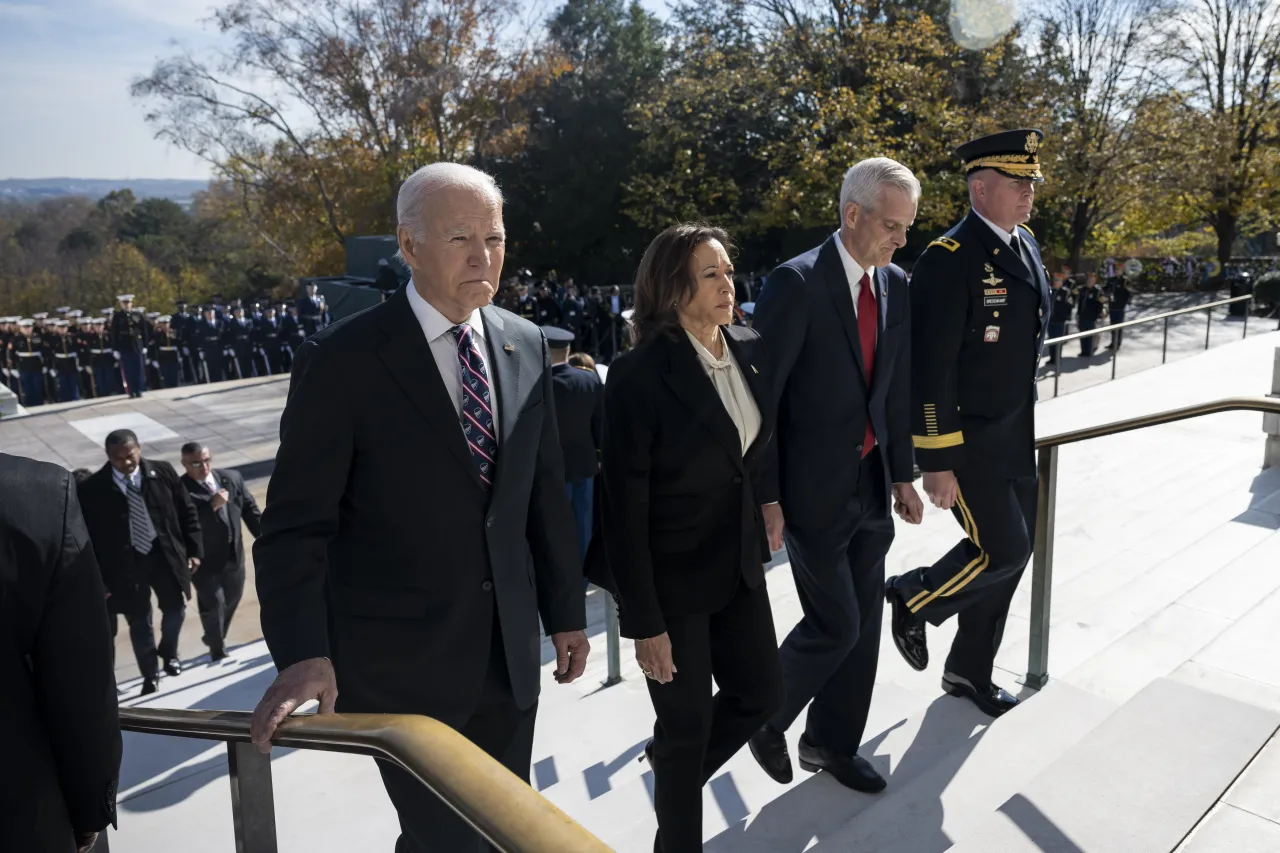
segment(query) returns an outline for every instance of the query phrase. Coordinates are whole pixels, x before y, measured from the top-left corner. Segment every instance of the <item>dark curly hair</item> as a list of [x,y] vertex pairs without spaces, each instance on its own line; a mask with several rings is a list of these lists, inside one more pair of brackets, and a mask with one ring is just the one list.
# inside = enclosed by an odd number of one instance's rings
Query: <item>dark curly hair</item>
[[732,244],[727,232],[720,228],[701,223],[684,223],[669,227],[658,235],[646,249],[636,274],[634,293],[634,310],[631,322],[631,337],[635,347],[661,333],[670,333],[680,327],[676,306],[692,298],[698,287],[688,271],[689,261],[697,247],[711,240],[717,240],[732,254]]

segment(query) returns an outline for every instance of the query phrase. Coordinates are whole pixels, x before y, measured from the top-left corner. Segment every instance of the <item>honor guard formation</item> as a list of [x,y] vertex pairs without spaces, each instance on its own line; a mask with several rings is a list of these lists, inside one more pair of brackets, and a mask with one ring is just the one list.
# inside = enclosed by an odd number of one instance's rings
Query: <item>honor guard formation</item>
[[100,316],[65,306],[27,318],[14,316],[0,317],[0,380],[12,390],[24,407],[117,395],[142,396],[145,390],[289,373],[295,351],[306,338],[329,325],[332,316],[314,282],[307,283],[306,294],[293,303],[252,303],[247,309],[237,297],[226,307],[218,296],[205,306],[191,306],[179,299],[172,314],[163,314],[135,305],[134,294],[119,294],[118,307],[102,309]]

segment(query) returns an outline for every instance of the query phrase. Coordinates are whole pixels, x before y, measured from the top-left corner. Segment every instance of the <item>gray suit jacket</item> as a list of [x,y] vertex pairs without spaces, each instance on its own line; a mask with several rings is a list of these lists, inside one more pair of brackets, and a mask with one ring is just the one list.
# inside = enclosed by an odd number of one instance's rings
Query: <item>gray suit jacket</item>
[[339,708],[347,711],[425,713],[457,726],[474,712],[490,661],[491,641],[499,635],[515,701],[524,709],[537,700],[541,660],[538,618],[548,634],[585,627],[584,591],[573,521],[565,493],[547,344],[539,328],[497,307],[482,309],[491,370],[500,406],[498,460],[491,493],[484,489],[427,342],[402,288],[387,302],[346,319],[308,339],[297,353],[288,402],[281,421],[281,443],[254,552],[263,632],[278,668],[318,655],[331,657],[339,680]]

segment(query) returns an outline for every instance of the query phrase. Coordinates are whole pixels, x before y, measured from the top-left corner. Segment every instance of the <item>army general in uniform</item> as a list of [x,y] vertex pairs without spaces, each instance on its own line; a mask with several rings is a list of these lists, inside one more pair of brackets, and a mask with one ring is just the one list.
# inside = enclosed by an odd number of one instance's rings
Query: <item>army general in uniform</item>
[[926,249],[916,266],[911,286],[912,340],[912,434],[926,492],[935,505],[952,511],[966,536],[934,564],[889,579],[886,597],[893,610],[892,635],[908,664],[921,671],[929,664],[925,628],[957,615],[958,631],[944,668],[943,690],[970,699],[987,714],[999,716],[1018,702],[991,681],[994,658],[1001,640],[1010,602],[1030,555],[1035,525],[1037,489],[1034,441],[1034,382],[1049,318],[1049,288],[1038,245],[1025,223],[1030,217],[1037,183],[1043,180],[1037,156],[1043,136],[1039,130],[1016,130],[971,141],[958,149],[968,181],[972,209],[965,219]]

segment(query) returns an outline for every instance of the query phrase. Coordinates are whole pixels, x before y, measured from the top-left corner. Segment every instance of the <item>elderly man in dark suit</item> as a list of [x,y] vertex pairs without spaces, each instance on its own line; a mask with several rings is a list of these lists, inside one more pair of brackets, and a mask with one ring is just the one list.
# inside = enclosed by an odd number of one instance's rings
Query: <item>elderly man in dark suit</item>
[[211,661],[216,662],[226,657],[225,642],[229,626],[242,595],[245,581],[245,567],[242,522],[256,538],[261,533],[259,508],[238,472],[228,469],[213,470],[211,452],[200,442],[187,442],[181,449],[181,459],[184,470],[181,480],[198,510],[203,538],[204,557],[200,570],[192,578],[204,633],[203,640],[208,648]]
[[5,555],[0,578],[0,767],[0,850],[28,853],[84,853],[93,846],[99,831],[115,821],[115,796],[121,753],[121,740],[111,661],[111,641],[100,574],[77,500],[72,475],[58,466],[0,453],[0,555]]
[[[278,723],[297,706],[318,698],[321,712],[338,711],[427,714],[451,726],[524,779],[528,779],[540,672],[538,617],[557,650],[556,679],[567,683],[582,673],[588,649],[580,558],[565,489],[547,342],[538,327],[490,304],[500,277],[505,244],[501,194],[490,176],[469,167],[441,162],[416,171],[399,190],[397,238],[413,279],[392,298],[310,337],[297,352],[289,398],[281,423],[281,443],[254,554],[263,631],[280,673],[254,713],[253,740],[265,750]],[[479,836],[405,771],[379,764],[402,827],[396,853],[487,850]]]
[[132,644],[143,679],[142,696],[157,690],[157,654],[152,621],[151,594],[154,590],[162,612],[159,654],[167,674],[180,674],[178,641],[190,593],[190,577],[201,565],[202,552],[201,531],[196,509],[171,464],[142,458],[137,436],[130,430],[117,430],[106,436],[105,447],[109,462],[80,485],[79,497],[103,575],[114,634],[117,614],[123,614],[128,622]]
[[924,505],[914,489],[910,421],[910,305],[906,275],[890,261],[914,219],[921,187],[909,169],[888,158],[873,158],[854,165],[846,174],[840,193],[841,228],[820,246],[780,266],[769,277],[755,308],[754,329],[761,334],[771,361],[779,410],[772,462],[765,467],[761,495],[772,549],[786,545],[804,615],[780,647],[786,687],[783,707],[751,741],[752,753],[775,781],[790,782],[793,773],[783,734],[807,704],[807,724],[798,748],[802,769],[827,771],[845,786],[864,792],[882,791],[886,782],[857,752],[866,724],[878,662],[885,578],[884,560],[895,534],[890,505],[909,523],[920,523]]

